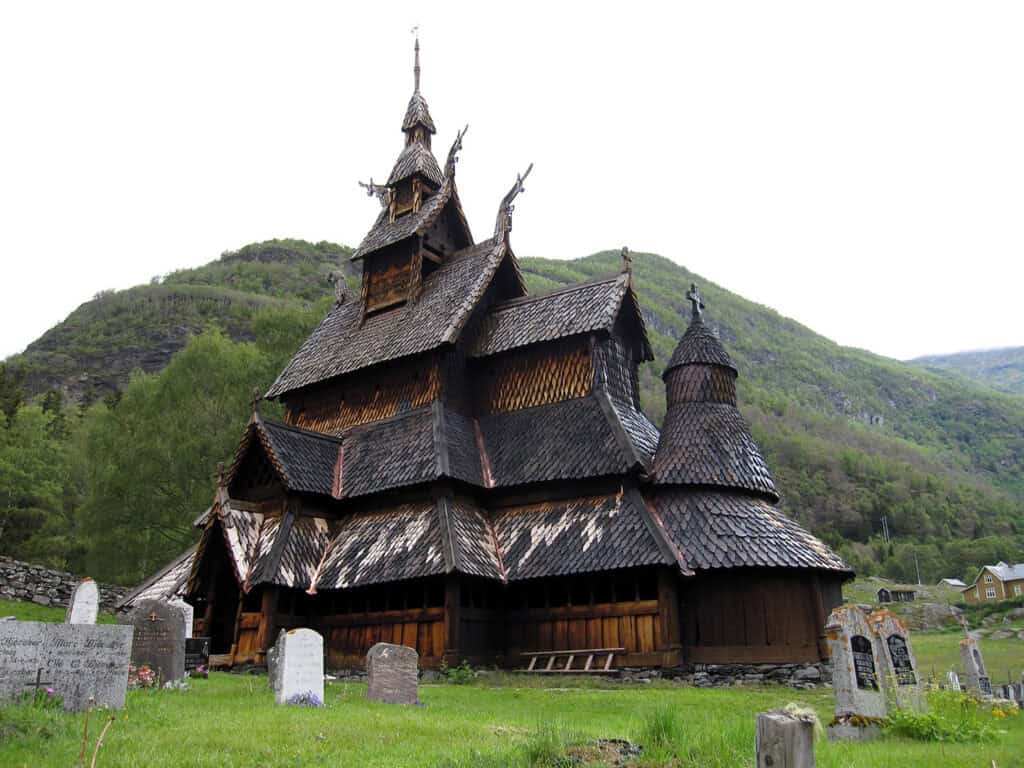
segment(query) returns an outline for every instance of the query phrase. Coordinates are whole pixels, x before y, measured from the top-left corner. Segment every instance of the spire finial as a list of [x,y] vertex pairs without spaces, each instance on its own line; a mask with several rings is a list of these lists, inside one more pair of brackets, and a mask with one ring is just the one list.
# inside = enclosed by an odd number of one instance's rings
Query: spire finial
[[252,413],[254,416],[258,415],[258,405],[261,399],[260,389],[258,387],[254,387],[251,392],[251,397],[250,402]]
[[686,296],[687,299],[691,302],[692,308],[692,320],[698,320],[701,316],[705,305],[697,287],[696,283],[691,283],[690,289]]
[[622,272],[629,274],[631,273],[632,265],[632,256],[627,246],[623,246],[621,250],[622,266]]
[[420,89],[420,66],[419,53],[420,49],[418,37],[418,33],[419,25],[413,26],[411,31],[415,37],[414,50],[414,90],[417,94]]

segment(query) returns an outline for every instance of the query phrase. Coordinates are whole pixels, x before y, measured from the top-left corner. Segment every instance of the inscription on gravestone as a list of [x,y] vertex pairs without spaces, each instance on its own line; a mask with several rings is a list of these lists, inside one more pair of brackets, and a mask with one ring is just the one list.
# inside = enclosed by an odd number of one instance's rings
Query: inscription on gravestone
[[194,670],[201,666],[208,667],[210,651],[210,643],[211,639],[207,637],[199,638],[185,638],[185,670],[190,671]]
[[0,627],[0,699],[8,700],[18,698],[24,693],[48,687],[63,698],[64,709],[81,712],[93,698],[95,705],[118,709],[124,706],[125,695],[132,642],[132,627],[116,625],[81,625],[28,622],[1,622]]
[[877,677],[874,660],[874,655],[871,642],[867,637],[856,635],[850,639],[857,685],[861,689],[878,690]]
[[130,621],[135,630],[132,651],[132,664],[149,666],[158,676],[160,683],[179,680],[184,677],[185,661],[184,619],[180,608],[157,600],[144,600],[137,605],[130,616]]
[[905,639],[901,636],[893,634],[887,638],[887,643],[891,660],[898,685],[916,685],[916,677]]

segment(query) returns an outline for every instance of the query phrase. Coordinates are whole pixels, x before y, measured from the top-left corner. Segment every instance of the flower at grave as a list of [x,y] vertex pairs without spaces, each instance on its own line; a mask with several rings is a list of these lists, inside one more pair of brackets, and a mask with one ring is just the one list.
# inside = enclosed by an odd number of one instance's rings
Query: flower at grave
[[323,701],[316,694],[311,691],[307,691],[302,693],[294,694],[286,700],[286,704],[299,706],[318,707],[323,707]]
[[47,686],[46,691],[46,695],[50,697],[54,696],[57,692],[52,688]]

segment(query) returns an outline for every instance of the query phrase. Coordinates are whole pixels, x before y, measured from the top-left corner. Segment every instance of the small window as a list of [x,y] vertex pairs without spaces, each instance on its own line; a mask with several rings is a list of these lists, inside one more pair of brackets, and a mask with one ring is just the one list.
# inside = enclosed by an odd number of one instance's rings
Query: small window
[[993,578],[990,574],[986,574],[984,577],[984,582],[987,584],[992,584],[993,582]]
[[996,592],[994,588],[986,588],[986,598],[991,599],[996,599]]

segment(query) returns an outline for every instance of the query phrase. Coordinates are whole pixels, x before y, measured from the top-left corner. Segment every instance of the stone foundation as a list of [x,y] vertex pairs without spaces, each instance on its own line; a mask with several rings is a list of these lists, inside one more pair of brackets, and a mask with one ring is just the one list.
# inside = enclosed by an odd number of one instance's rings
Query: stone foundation
[[738,685],[760,685],[771,684],[782,685],[798,689],[812,689],[831,685],[831,667],[828,662],[813,664],[698,664],[672,668],[656,669],[621,668],[619,679],[625,683],[643,683],[659,679],[700,687],[730,687]]
[[[67,608],[72,593],[83,577],[0,556],[0,599],[33,602],[40,605]],[[98,583],[100,598],[100,610],[112,613],[116,605],[128,591],[126,588]]]

